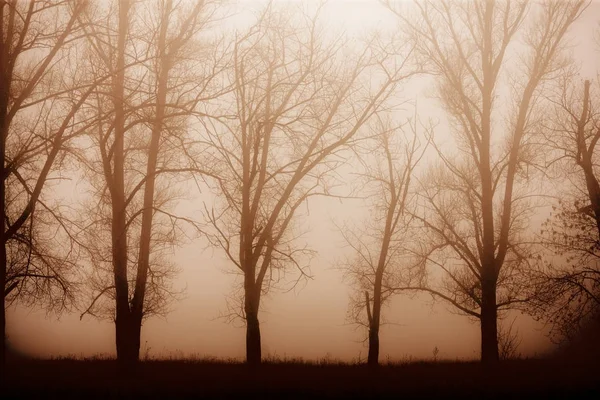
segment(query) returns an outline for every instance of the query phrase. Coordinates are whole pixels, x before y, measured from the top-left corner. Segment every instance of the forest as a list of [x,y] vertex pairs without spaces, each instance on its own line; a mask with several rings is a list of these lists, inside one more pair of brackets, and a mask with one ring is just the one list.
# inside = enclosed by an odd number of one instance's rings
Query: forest
[[[12,307],[41,308],[53,317],[75,312],[82,319],[109,320],[114,326],[115,362],[97,368],[129,375],[142,371],[144,322],[176,308],[182,293],[173,282],[182,272],[174,256],[182,246],[197,243],[197,253],[209,251],[224,258],[236,281],[227,296],[227,320],[242,322],[245,333],[245,365],[251,372],[273,367],[265,358],[261,326],[270,294],[288,292],[318,279],[323,255],[308,245],[311,229],[305,222],[315,204],[362,200],[368,212],[335,223],[346,250],[336,265],[349,289],[347,320],[365,335],[367,373],[371,374],[382,361],[381,330],[393,298],[426,296],[479,326],[479,360],[456,368],[474,378],[509,364],[517,377],[529,369],[515,362],[518,337],[504,327],[514,311],[525,314],[548,327],[547,334],[561,349],[600,332],[600,149],[600,70],[583,74],[587,61],[574,57],[572,27],[599,8],[590,0],[381,0],[368,2],[395,21],[393,30],[368,29],[355,33],[331,28],[325,2],[255,1],[241,18],[235,0],[1,0],[0,5],[0,209],[2,213],[0,285],[3,289],[0,322],[4,334],[0,354],[3,384],[24,385],[25,370],[45,374],[43,361],[12,369],[7,336],[7,313]],[[596,45],[586,53],[600,61],[600,16],[588,33]],[[371,378],[393,383],[393,370]],[[599,354],[597,345],[584,349],[594,361]],[[207,374],[219,383],[218,362]],[[252,381],[242,368],[228,374]],[[416,383],[427,376],[411,370]],[[587,373],[597,377],[597,365]]]

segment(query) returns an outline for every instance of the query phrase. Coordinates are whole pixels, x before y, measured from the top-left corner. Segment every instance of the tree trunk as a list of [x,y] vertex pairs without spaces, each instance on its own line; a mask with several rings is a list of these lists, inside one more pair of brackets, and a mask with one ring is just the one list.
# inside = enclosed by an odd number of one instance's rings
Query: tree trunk
[[253,285],[245,285],[245,305],[246,327],[246,361],[248,365],[255,366],[261,364],[261,339],[259,322],[258,318],[259,300],[259,294],[258,292],[260,289]]
[[117,48],[117,59],[116,72],[113,82],[113,101],[115,110],[113,154],[113,174],[106,177],[107,183],[111,185],[112,219],[112,257],[116,298],[116,317],[115,321],[117,356],[117,360],[121,363],[126,363],[132,361],[131,350],[130,328],[131,322],[131,314],[129,300],[129,286],[127,272],[128,251],[125,201],[124,154],[124,127],[125,123],[124,104],[124,89],[125,43],[128,27],[128,14],[130,5],[130,1],[121,1],[119,5],[119,34]]
[[139,361],[141,325],[141,318],[136,317],[133,313],[127,313],[125,318],[117,319],[115,324],[116,328],[117,361],[123,366],[129,367]]
[[[3,376],[5,369],[4,367],[6,359],[6,321],[5,298],[5,293],[7,269],[7,259],[6,248],[4,243],[0,243],[0,283],[2,302],[0,310],[0,327],[2,331],[2,336],[3,338],[2,345],[0,348],[0,370],[3,370],[0,374],[0,382],[3,382]],[[4,186],[2,181],[2,186]],[[3,201],[0,203],[4,203]]]
[[[496,240],[494,221],[494,197],[493,180],[491,164],[491,135],[493,96],[496,80],[494,76],[493,55],[493,27],[494,3],[485,1],[482,59],[483,67],[482,109],[481,124],[481,143],[478,147],[480,152],[479,173],[481,181],[481,199],[483,255],[482,260],[483,267],[481,283],[482,287],[481,321],[481,361],[486,364],[493,363],[498,360],[497,332],[496,285],[496,279],[491,279],[495,274],[495,262]],[[502,216],[507,223],[511,215],[506,214]]]
[[4,48],[4,38],[0,38],[0,44],[2,44],[0,51],[0,170],[0,218],[2,218],[0,233],[0,284],[2,301],[0,313],[0,327],[2,331],[3,344],[0,348],[0,370],[3,370],[0,374],[0,379],[2,379],[5,368],[3,367],[6,359],[6,329],[5,306],[7,271],[7,256],[6,245],[7,241],[6,232],[6,192],[5,181],[7,174],[5,170],[6,146],[6,139],[8,135],[8,124],[7,120],[10,85],[11,81],[6,74],[8,73],[6,65],[7,61],[4,55],[8,53]]
[[246,313],[246,322],[247,326],[246,339],[246,360],[249,365],[259,365],[261,362],[261,339],[259,322],[258,317],[256,313]]
[[113,212],[112,221],[113,227],[112,232],[113,262],[116,301],[116,316],[115,320],[116,338],[117,358],[119,362],[124,362],[131,358],[128,355],[129,349],[129,327],[131,324],[131,314],[129,304],[129,285],[127,279],[127,247],[125,223],[124,208],[117,209],[115,202],[116,196],[113,199]]
[[127,328],[129,316],[128,314],[124,314],[117,311],[117,316],[115,322],[116,337],[115,335],[116,343],[117,357],[118,363],[124,363],[127,359],[126,355],[128,347],[127,333]]
[[[2,169],[0,176],[0,215],[2,219],[2,227],[0,231],[0,284],[2,303],[0,306],[0,327],[2,331],[2,346],[0,346],[0,377],[0,382],[3,382],[4,376],[6,356],[6,312],[5,308],[7,272],[7,258],[5,230],[6,213],[5,196],[5,175],[4,171],[5,161],[5,140],[4,129],[1,129],[0,133],[2,133],[2,138],[0,138],[0,166]],[[4,123],[6,114],[4,109],[0,111],[0,127],[4,128]]]
[[488,365],[496,364],[499,360],[499,356],[497,330],[497,316],[496,293],[496,280],[489,279],[482,281],[482,290],[481,323],[481,362]]
[[379,327],[374,327],[372,326],[369,331],[369,343],[368,362],[367,360],[369,366],[374,367],[378,366],[379,348]]
[[133,363],[137,363],[140,358],[141,329],[142,325],[142,315],[134,312],[131,317],[129,328],[129,345],[128,356]]
[[[383,272],[383,263],[381,262],[376,275],[374,290],[373,306],[370,319],[369,342],[368,365],[373,367],[378,366],[379,348],[379,332],[381,316],[381,296]],[[383,253],[387,254],[387,249]]]
[[148,151],[148,157],[143,201],[142,222],[139,247],[138,265],[134,295],[131,303],[132,313],[132,324],[131,331],[133,336],[132,341],[134,347],[132,351],[135,356],[136,361],[139,360],[139,353],[141,328],[148,275],[151,249],[152,228],[154,212],[155,183],[161,134],[164,127],[165,104],[168,88],[167,84],[169,76],[169,62],[167,54],[167,45],[166,41],[169,15],[171,11],[172,1],[167,1],[161,23],[158,46],[160,63],[155,115],[150,144]]

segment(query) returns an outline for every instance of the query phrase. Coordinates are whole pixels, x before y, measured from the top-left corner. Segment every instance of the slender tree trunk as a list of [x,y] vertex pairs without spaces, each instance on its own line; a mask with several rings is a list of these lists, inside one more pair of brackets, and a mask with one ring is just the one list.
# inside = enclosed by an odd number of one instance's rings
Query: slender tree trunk
[[397,175],[394,166],[395,162],[390,150],[389,137],[384,134],[382,143],[386,154],[388,173],[387,192],[385,197],[389,196],[390,198],[386,213],[386,219],[375,276],[373,288],[373,305],[371,310],[369,298],[369,292],[365,291],[368,321],[369,323],[369,349],[367,362],[369,366],[374,367],[378,366],[380,344],[379,336],[381,317],[383,277],[388,260],[388,255],[393,235],[401,214],[404,210],[404,206],[410,179],[410,171],[407,176],[405,173],[410,169],[410,160],[407,166],[401,177]]
[[129,1],[120,1],[119,6],[119,34],[117,46],[117,59],[116,72],[113,84],[113,99],[115,111],[115,121],[113,151],[113,172],[112,177],[107,177],[107,183],[111,185],[112,219],[112,245],[114,278],[116,297],[116,317],[115,321],[117,356],[118,362],[127,363],[132,361],[130,350],[131,313],[129,302],[129,285],[127,275],[127,261],[128,257],[125,201],[124,166],[124,128],[125,122],[124,107],[125,43],[128,27],[128,14],[130,5]]
[[[484,30],[483,34],[484,46],[482,53],[482,64],[483,74],[481,136],[479,172],[481,181],[482,193],[481,200],[483,256],[481,261],[483,266],[481,283],[482,289],[481,320],[481,362],[488,364],[495,363],[498,359],[497,327],[496,289],[495,268],[495,246],[496,242],[494,222],[494,197],[490,150],[491,146],[491,119],[493,92],[495,84],[492,61],[493,35],[492,36],[494,6],[493,2],[486,2],[484,16]],[[502,217],[507,218],[507,214]]]
[[116,317],[115,321],[116,339],[117,359],[121,362],[128,362],[130,358],[128,354],[128,348],[130,341],[129,336],[131,321],[132,318],[129,306],[129,301],[127,275],[127,248],[124,219],[124,212],[122,217],[121,213],[114,209],[113,216],[113,262],[116,297]]
[[244,309],[246,321],[246,361],[248,365],[253,366],[261,365],[261,340],[258,314],[260,297],[261,283],[257,282],[256,273],[256,263],[254,251],[253,238],[254,217],[251,212],[250,201],[250,191],[251,187],[250,172],[250,154],[251,144],[248,143],[248,139],[244,134],[243,139],[243,166],[242,207],[240,241],[240,260],[244,270]]
[[151,246],[152,227],[154,212],[155,181],[160,143],[164,120],[166,99],[168,88],[167,84],[169,76],[169,58],[166,53],[167,49],[166,41],[168,24],[172,6],[172,2],[168,0],[165,4],[165,8],[162,18],[158,42],[159,61],[158,82],[155,116],[149,149],[143,202],[142,221],[135,291],[132,301],[132,335],[133,347],[132,352],[135,353],[136,360],[139,360],[140,335],[144,309],[144,302],[148,275]]
[[[389,168],[389,176],[390,182],[389,191],[391,198],[389,207],[387,211],[385,229],[377,267],[375,275],[372,312],[368,313],[370,329],[369,330],[369,343],[368,366],[378,366],[379,348],[379,335],[381,316],[382,294],[383,275],[385,268],[393,230],[393,221],[396,214],[396,210],[398,198],[394,181],[394,171],[392,167],[392,159],[389,152],[389,146],[386,139],[385,146]],[[369,309],[368,291],[367,294],[367,308]]]
[[377,270],[375,279],[373,305],[370,321],[369,340],[368,365],[374,367],[379,365],[378,361],[379,355],[379,336],[381,309],[381,296],[383,273],[383,268]]
[[481,330],[481,362],[488,365],[496,364],[499,360],[499,356],[497,330],[497,315],[496,292],[496,280],[491,278],[484,277],[482,284],[482,295],[481,318],[480,324]]

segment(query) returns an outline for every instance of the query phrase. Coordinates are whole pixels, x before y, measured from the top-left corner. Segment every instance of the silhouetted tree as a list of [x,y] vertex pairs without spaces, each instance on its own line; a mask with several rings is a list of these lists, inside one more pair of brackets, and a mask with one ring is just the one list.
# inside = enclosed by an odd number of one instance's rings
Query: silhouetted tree
[[367,195],[371,211],[359,230],[342,228],[341,233],[355,254],[346,267],[346,272],[359,290],[351,303],[351,317],[353,321],[368,328],[368,364],[373,366],[378,365],[379,349],[379,336],[382,306],[394,292],[388,288],[398,287],[402,284],[407,285],[412,279],[409,269],[412,257],[408,249],[410,239],[411,217],[406,211],[408,204],[413,202],[415,194],[411,192],[414,172],[427,147],[423,143],[424,135],[418,135],[416,121],[412,120],[396,127],[379,119],[372,144],[363,157],[366,172],[359,173],[364,180],[363,195]]
[[231,81],[234,86],[233,96],[224,99],[224,106],[228,105],[220,124],[207,125],[206,138],[212,158],[208,163],[221,178],[215,186],[218,198],[212,209],[206,208],[206,215],[213,228],[212,242],[221,248],[243,277],[243,294],[241,312],[236,313],[246,321],[246,356],[248,364],[259,364],[261,360],[261,343],[259,323],[259,309],[262,295],[279,282],[288,267],[296,268],[300,277],[305,276],[307,249],[297,245],[293,231],[293,222],[300,206],[314,196],[333,196],[334,170],[345,162],[341,152],[353,145],[361,128],[383,105],[402,78],[403,61],[395,64],[374,40],[355,51],[348,51],[343,39],[336,37],[328,40],[324,38],[318,23],[319,13],[309,16],[302,12],[294,14],[290,10],[272,11],[272,4],[248,32],[237,37],[233,46]]
[[73,50],[80,34],[78,18],[87,5],[82,1],[14,1],[0,2],[0,164],[2,171],[0,182],[0,207],[3,227],[0,231],[0,286],[2,290],[2,304],[0,308],[0,320],[3,342],[0,352],[0,362],[4,363],[5,355],[6,307],[14,301],[23,301],[27,304],[39,302],[59,311],[72,300],[72,283],[70,274],[73,264],[71,241],[69,225],[63,220],[61,208],[47,197],[49,181],[63,179],[57,167],[64,163],[66,151],[73,139],[90,126],[89,121],[80,121],[75,116],[93,89]]
[[[423,1],[414,3],[416,13],[406,13],[390,1],[384,2],[398,16],[416,48],[417,59],[427,64],[437,80],[439,98],[447,114],[456,139],[454,152],[436,145],[440,163],[423,188],[423,211],[419,216],[426,228],[428,246],[423,248],[424,268],[439,269],[441,278],[436,284],[433,273],[426,285],[420,288],[448,302],[461,312],[479,320],[481,328],[481,360],[485,363],[493,363],[499,360],[497,321],[499,311],[529,300],[522,273],[528,266],[528,249],[522,241],[531,208],[528,203],[532,193],[528,186],[529,168],[535,149],[531,136],[538,122],[536,114],[546,82],[556,78],[567,61],[563,56],[564,40],[567,30],[585,9],[589,1],[546,1],[540,2],[487,0],[452,3],[445,1]],[[513,47],[516,42],[522,43],[521,47]]]
[[96,292],[85,313],[97,315],[108,308],[101,298],[114,300],[114,306],[107,309],[115,318],[117,359],[126,363],[138,361],[142,321],[146,316],[163,312],[168,301],[175,293],[169,282],[175,270],[166,255],[182,232],[178,222],[187,222],[195,226],[195,222],[179,216],[170,211],[177,196],[177,174],[204,174],[189,152],[191,138],[188,132],[188,120],[196,112],[198,105],[215,94],[212,82],[219,72],[218,60],[214,59],[213,43],[206,38],[204,44],[199,44],[201,31],[207,29],[215,15],[216,3],[204,1],[185,3],[168,0],[138,2],[126,1],[98,4],[87,16],[93,23],[87,31],[89,53],[99,74],[112,75],[111,82],[96,92],[93,98],[97,114],[104,117],[90,136],[93,152],[87,151],[90,179],[96,190],[95,206],[99,212],[92,213],[85,232],[93,266],[91,281]]
[[598,179],[598,157],[597,144],[600,137],[600,122],[598,110],[598,94],[591,90],[591,82],[586,80],[581,88],[573,75],[560,81],[558,96],[554,98],[555,107],[551,109],[546,135],[547,152],[549,160],[561,173],[557,178],[564,179],[563,190],[556,192],[562,198],[558,205],[553,207],[553,215],[542,225],[542,242],[551,252],[550,259],[541,258],[542,266],[537,299],[532,308],[537,316],[551,322],[556,339],[572,339],[589,320],[600,316],[600,195],[600,185]]

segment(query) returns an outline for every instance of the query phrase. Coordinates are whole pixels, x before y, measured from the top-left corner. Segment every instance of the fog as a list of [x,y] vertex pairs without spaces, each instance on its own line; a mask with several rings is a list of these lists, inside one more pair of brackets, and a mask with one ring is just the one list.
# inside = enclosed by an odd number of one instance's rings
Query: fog
[[[367,352],[367,331],[348,320],[349,297],[352,290],[340,265],[349,250],[335,225],[349,221],[359,221],[368,215],[368,207],[360,200],[319,198],[310,200],[304,209],[306,216],[300,223],[304,234],[299,240],[317,253],[310,262],[311,279],[303,280],[289,291],[272,291],[262,299],[260,315],[263,357],[316,359],[365,360]],[[232,273],[232,266],[220,249],[213,248],[200,236],[175,249],[172,260],[179,270],[173,286],[182,292],[181,298],[170,303],[169,310],[164,316],[153,316],[145,321],[142,328],[141,357],[245,358],[245,326],[242,320],[228,321],[227,301],[239,277]],[[443,302],[433,302],[431,295],[423,294],[412,296],[399,294],[384,308],[385,322],[381,330],[381,360],[431,359],[435,348],[439,349],[438,359],[478,359],[480,352],[480,328],[478,322],[457,314]],[[11,347],[20,352],[37,357],[96,356],[115,356],[115,329],[113,321],[97,319],[87,314],[80,319],[81,309],[56,315],[37,308],[14,305],[7,309],[7,335]],[[330,0],[325,8],[324,26],[333,31],[345,31],[357,37],[376,28],[389,32],[397,27],[398,21],[376,1],[362,0]],[[596,1],[585,12],[570,33],[573,57],[582,64],[582,77],[594,77],[600,69],[600,57],[590,34],[600,21],[600,2]],[[548,328],[526,315],[511,312],[505,321],[516,319],[515,326],[521,338],[520,353],[524,356],[542,354],[553,347],[547,336]],[[443,113],[437,101],[428,95],[433,87],[430,78],[417,78],[402,93],[403,98],[416,102],[424,114],[441,121],[436,127],[436,137],[441,138],[450,133],[443,123]],[[184,200],[176,208],[181,215],[198,216],[202,210],[200,199],[211,198],[206,192],[199,196],[192,185]],[[232,5],[238,13],[229,24],[244,26],[250,21],[248,14],[264,6],[265,2],[249,0]],[[74,181],[60,186],[58,196],[76,203],[81,190]],[[543,208],[533,220],[530,228],[535,230],[548,215]],[[293,1],[304,4],[308,1]]]

